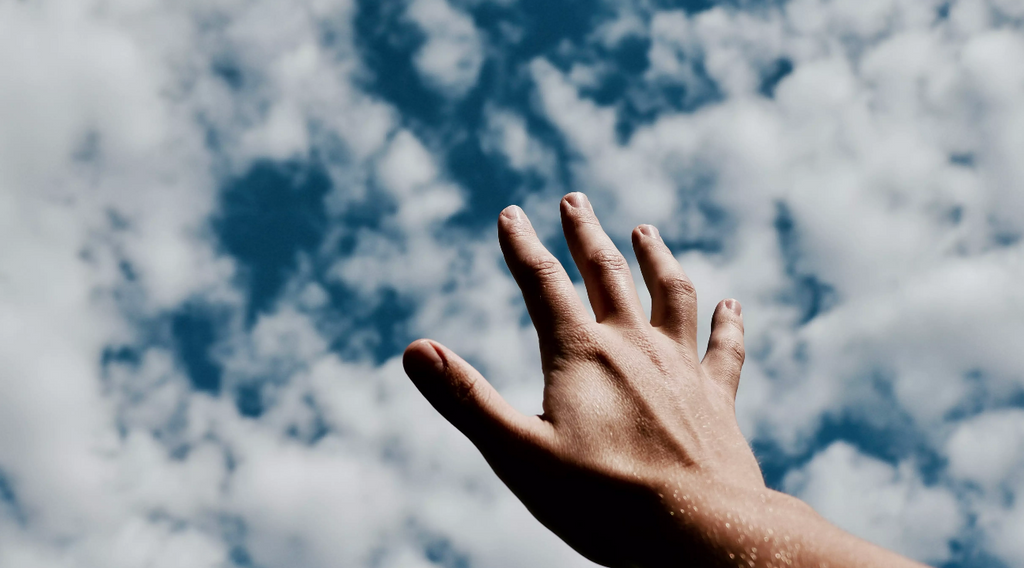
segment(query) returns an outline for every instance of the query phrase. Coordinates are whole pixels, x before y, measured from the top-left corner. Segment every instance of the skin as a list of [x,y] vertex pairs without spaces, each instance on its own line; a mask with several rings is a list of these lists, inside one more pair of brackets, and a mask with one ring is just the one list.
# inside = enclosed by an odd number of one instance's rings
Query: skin
[[539,337],[545,383],[542,415],[526,416],[511,407],[473,367],[439,343],[423,339],[410,344],[403,359],[407,374],[432,405],[475,444],[492,468],[537,519],[585,557],[606,567],[698,566],[761,567],[918,567],[922,566],[842,532],[796,498],[768,489],[755,458],[735,419],[735,398],[744,356],[742,309],[735,299],[722,300],[714,311],[710,341],[702,361],[697,350],[697,307],[694,287],[653,226],[641,225],[631,234],[635,253],[652,299],[652,318],[645,318],[627,263],[602,228],[585,195],[572,192],[560,202],[564,235],[585,284],[596,319],[591,319],[559,261],[543,246],[522,210],[511,205],[499,217],[499,238],[504,257],[520,288]]

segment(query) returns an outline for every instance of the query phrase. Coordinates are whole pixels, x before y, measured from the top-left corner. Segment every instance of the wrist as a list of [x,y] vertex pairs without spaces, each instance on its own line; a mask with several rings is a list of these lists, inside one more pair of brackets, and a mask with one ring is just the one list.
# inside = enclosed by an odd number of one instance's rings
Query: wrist
[[739,485],[701,480],[663,484],[658,492],[668,522],[673,528],[668,555],[663,552],[637,565],[646,567],[678,566],[682,559],[693,565],[753,568],[772,566],[801,566],[808,532],[819,534],[830,525],[806,504],[798,499],[760,485]]
[[707,484],[699,496],[676,489],[665,495],[664,502],[681,535],[677,554],[672,558],[660,559],[649,566],[678,566],[680,558],[691,559],[693,565],[738,568],[814,567],[865,567],[914,568],[922,565],[866,542],[832,525],[804,502],[792,496],[764,487],[743,487]]

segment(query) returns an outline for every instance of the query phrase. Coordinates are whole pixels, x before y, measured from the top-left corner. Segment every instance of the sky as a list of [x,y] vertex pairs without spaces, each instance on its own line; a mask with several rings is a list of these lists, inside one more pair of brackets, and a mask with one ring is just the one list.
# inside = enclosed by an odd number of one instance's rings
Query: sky
[[407,342],[426,335],[465,355],[520,411],[539,413],[542,383],[535,333],[498,249],[495,222],[502,207],[519,203],[585,294],[561,237],[556,203],[568,191],[586,191],[610,235],[625,251],[637,223],[656,224],[698,289],[703,342],[715,303],[730,296],[743,302],[748,353],[737,402],[738,418],[772,487],[796,495],[847,531],[941,568],[1024,567],[1024,102],[1024,4],[1019,0],[392,0],[0,0],[0,567],[282,567],[453,568],[591,565],[542,527],[491,472],[469,442],[432,410],[404,375],[399,358]]

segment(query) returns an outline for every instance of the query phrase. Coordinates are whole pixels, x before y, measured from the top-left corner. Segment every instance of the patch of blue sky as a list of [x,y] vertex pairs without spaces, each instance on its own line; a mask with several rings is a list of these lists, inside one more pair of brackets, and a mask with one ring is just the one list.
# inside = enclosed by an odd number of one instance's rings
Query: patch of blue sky
[[[315,317],[320,331],[331,340],[330,348],[346,360],[369,359],[379,364],[401,351],[412,338],[405,330],[405,323],[414,313],[415,305],[390,288],[382,288],[369,297],[326,275],[333,263],[354,253],[359,230],[382,230],[381,219],[395,209],[384,194],[370,186],[370,198],[350,203],[331,220],[342,228],[325,250],[324,238],[329,215],[324,199],[334,188],[329,177],[314,158],[306,162],[256,162],[247,173],[224,184],[219,212],[212,222],[218,244],[239,264],[239,284],[246,294],[246,326],[252,326],[260,315],[272,313],[287,285],[296,278],[318,282],[327,294],[329,302]],[[173,316],[174,345],[195,389],[215,393],[220,391],[222,368],[214,351],[228,330],[214,307],[189,305]],[[244,416],[257,417],[264,411],[263,383],[282,380],[288,374],[269,371],[262,376],[235,378],[234,395],[238,409]],[[298,275],[300,257],[305,259],[309,274]]]
[[943,20],[948,18],[952,2],[942,2],[936,9],[936,14],[937,18]]
[[698,251],[709,255],[726,254],[732,244],[736,227],[736,220],[730,211],[717,202],[715,192],[718,176],[714,171],[696,164],[681,172],[675,172],[674,184],[680,201],[680,215],[685,215],[691,220],[686,230],[674,235],[667,234],[662,236],[668,246],[677,254],[692,251]]
[[194,389],[218,395],[221,391],[223,371],[213,352],[218,336],[219,319],[214,311],[203,306],[189,304],[171,316],[171,329],[179,359]]
[[404,349],[407,344],[415,338],[408,332],[406,323],[415,312],[415,304],[391,288],[380,288],[373,298],[368,298],[340,283],[330,282],[325,285],[331,300],[331,307],[324,315],[326,330],[332,337],[331,349],[347,360],[362,360],[368,358],[377,364],[382,363]]
[[233,90],[237,91],[242,89],[245,85],[245,75],[239,63],[226,55],[219,58],[215,59],[212,65],[212,70],[215,75],[220,78]]
[[775,94],[775,90],[779,83],[793,72],[794,68],[792,60],[785,58],[778,58],[769,65],[761,70],[761,80],[757,91],[763,96],[767,98],[774,98]]
[[229,558],[233,565],[239,568],[250,568],[256,566],[248,550],[244,547],[235,545],[237,546],[232,546],[229,552]]
[[[463,98],[450,102],[423,82],[413,63],[413,57],[425,40],[421,31],[405,18],[400,6],[362,1],[355,25],[363,60],[370,71],[363,86],[392,104],[401,111],[403,125],[442,151],[447,173],[469,191],[467,209],[452,221],[463,226],[487,227],[504,206],[551,181],[571,189],[574,182],[569,164],[570,153],[557,129],[553,128],[533,104],[534,84],[524,69],[533,58],[544,57],[566,72],[574,63],[603,62],[608,67],[597,84],[580,90],[580,95],[617,109],[620,140],[624,142],[637,127],[652,121],[665,110],[694,110],[721,97],[705,72],[700,96],[689,93],[691,86],[668,84],[651,87],[641,78],[647,67],[648,38],[628,37],[607,49],[591,39],[595,26],[615,16],[611,5],[591,0],[558,3],[530,1],[507,6],[495,3],[480,3],[468,9],[475,22],[493,43],[474,88]],[[544,144],[557,158],[557,180],[544,180],[510,169],[501,157],[482,151],[480,138],[488,109],[507,109],[521,116],[529,134]],[[711,7],[709,2],[680,2],[672,6],[697,11]]]
[[[604,61],[613,63],[599,85],[581,90],[581,95],[617,109],[619,117],[617,128],[622,142],[638,127],[652,121],[665,110],[694,110],[721,97],[706,74],[705,97],[688,97],[685,86],[662,84],[652,91],[641,78],[647,66],[648,39],[629,36],[610,49],[594,43],[590,37],[596,25],[615,15],[608,5],[588,0],[563,3],[520,2],[513,6],[482,2],[468,9],[475,22],[497,46],[489,52],[476,85],[462,100],[447,101],[423,83],[411,60],[424,38],[395,5],[361,2],[356,27],[364,62],[371,69],[365,88],[395,105],[401,112],[403,124],[442,152],[446,174],[467,190],[468,207],[449,221],[449,227],[491,231],[498,212],[508,204],[521,201],[526,195],[554,185],[566,190],[587,188],[576,185],[571,167],[572,155],[560,133],[535,106],[535,86],[524,67],[537,56],[568,68],[573,62]],[[488,109],[506,109],[521,117],[529,135],[541,142],[555,156],[555,179],[546,179],[534,173],[514,170],[501,155],[485,151],[481,139]],[[691,240],[672,243],[682,249],[721,249],[719,236],[697,235]],[[547,242],[575,279],[579,277],[560,238]],[[722,220],[722,213],[710,200],[702,200],[698,206],[711,222]],[[711,7],[709,2],[670,3],[671,7],[697,11]],[[628,238],[616,238],[618,244],[628,244]]]
[[956,405],[947,412],[944,417],[947,421],[954,422],[965,420],[990,410],[1014,408],[1024,408],[1024,389],[1016,384],[1003,386],[1002,388],[994,387],[995,381],[984,369],[973,369],[963,374],[965,391]]
[[[580,86],[580,95],[604,107],[616,109],[616,132],[619,144],[625,144],[637,129],[650,124],[667,112],[691,112],[723,100],[723,94],[705,68],[702,53],[682,54],[693,72],[691,77],[676,79],[665,77],[650,81],[645,75],[649,67],[648,55],[651,45],[650,38],[628,35],[608,47],[595,41],[584,45],[563,63],[563,71],[570,72],[573,64],[583,63],[592,65],[596,75],[593,84]],[[558,66],[560,57],[552,60]]]
[[[468,190],[468,208],[451,222],[461,226],[479,228],[489,225],[499,211],[520,195],[519,191],[539,185],[537,181],[511,169],[500,157],[484,152],[479,139],[486,126],[486,110],[493,107],[513,109],[523,114],[529,130],[560,153],[565,153],[556,131],[530,108],[532,85],[518,67],[575,32],[574,24],[581,34],[585,28],[578,23],[586,18],[572,19],[582,2],[571,2],[564,8],[548,7],[543,9],[563,14],[566,19],[561,25],[543,17],[531,18],[524,24],[509,24],[524,14],[529,14],[529,7],[522,11],[483,3],[472,12],[480,25],[494,37],[499,37],[503,26],[524,25],[528,28],[521,41],[500,43],[499,56],[489,58],[484,62],[476,86],[459,101],[449,101],[423,83],[413,64],[413,56],[424,40],[422,32],[407,20],[397,4],[362,2],[356,21],[357,40],[364,63],[370,69],[365,88],[400,109],[403,125],[431,145],[439,146],[445,159],[446,173]],[[555,28],[561,30],[561,35],[552,35]]]
[[840,440],[857,448],[862,454],[870,456],[894,466],[907,459],[912,459],[920,471],[925,482],[934,484],[942,477],[945,464],[944,458],[931,446],[925,433],[916,428],[913,419],[895,403],[889,379],[880,372],[862,379],[872,385],[874,403],[870,409],[861,408],[847,409],[840,413],[824,415],[810,439],[798,453],[783,451],[773,440],[766,438],[754,438],[752,445],[763,471],[767,486],[781,490],[785,474],[806,464],[822,449]]
[[424,555],[427,560],[436,565],[445,568],[470,568],[471,564],[469,556],[457,550],[457,549],[449,539],[443,537],[427,538],[423,543]]
[[801,262],[800,237],[799,229],[789,208],[784,202],[777,202],[776,207],[776,214],[774,223],[780,251],[784,260],[784,269],[791,282],[791,288],[780,300],[796,304],[800,310],[800,323],[804,325],[836,304],[839,300],[834,286],[822,281],[817,275],[807,271]]
[[966,525],[958,536],[950,540],[949,545],[951,554],[949,560],[937,565],[936,568],[1012,568],[1005,561],[987,552],[984,548],[984,529],[980,526],[978,516],[970,513],[966,518]]
[[265,405],[263,397],[263,388],[266,381],[250,380],[237,385],[234,390],[234,399],[235,405],[240,415],[251,418],[257,418],[261,416],[265,410]]
[[295,268],[300,253],[313,254],[322,243],[327,224],[324,198],[332,187],[330,179],[324,171],[314,163],[277,163],[262,161],[257,163],[240,179],[230,181],[221,192],[220,212],[212,222],[218,241],[225,251],[236,259],[242,268],[243,287],[248,291],[247,322],[251,324],[259,313],[270,309],[279,292]]
[[[838,413],[832,412],[822,415],[813,433],[797,453],[784,451],[772,437],[757,437],[752,442],[769,486],[779,488],[786,473],[803,465],[822,449],[837,441],[844,441],[855,447],[862,453],[893,465],[912,457],[926,481],[934,482],[944,473],[945,461],[926,435],[898,402],[893,389],[893,374],[883,369],[875,369],[856,378],[856,382],[862,385],[861,394],[868,402],[844,408]],[[803,325],[824,311],[813,311],[818,293],[801,286],[808,277],[798,275],[794,278],[795,286],[790,295],[779,299],[783,302],[795,302],[802,315],[798,324]],[[977,396],[986,398],[972,405],[970,396],[963,402],[977,412],[989,408],[993,400],[991,393],[986,390],[978,373],[972,373],[975,379]],[[798,367],[807,363],[806,343],[797,342],[789,356]],[[785,383],[790,377],[778,375],[769,365],[765,370],[772,381]],[[767,353],[752,351],[747,354],[752,359],[763,359]],[[781,241],[789,230],[782,230],[779,236]]]
[[955,539],[950,542],[951,557],[949,561],[939,564],[937,568],[1011,568],[1004,561],[986,552],[977,541],[981,537],[976,536],[972,539],[968,537]]
[[0,513],[8,516],[20,525],[24,525],[27,521],[26,515],[18,499],[11,482],[1,469],[0,471]]
[[244,519],[233,515],[221,515],[216,521],[223,540],[228,546],[228,558],[236,568],[257,568],[258,564],[253,559],[246,542],[249,531]]
[[360,0],[355,22],[356,42],[362,60],[368,71],[359,81],[366,90],[394,104],[401,112],[403,121],[412,127],[417,123],[437,126],[445,122],[445,102],[443,97],[427,87],[421,80],[413,63],[413,56],[425,40],[423,32],[404,16],[405,4],[396,2],[378,2],[371,0]]
[[1020,242],[1024,235],[1010,223],[1006,222],[996,217],[990,220],[991,238],[992,243],[997,247],[1010,247]]
[[[929,488],[949,483],[946,458],[929,443],[927,435],[916,428],[912,419],[895,404],[886,379],[875,377],[879,396],[871,417],[864,416],[860,409],[849,409],[838,415],[825,415],[803,450],[795,454],[782,450],[771,439],[759,438],[752,440],[752,447],[764,473],[766,484],[771,488],[782,490],[787,474],[808,464],[820,452],[838,441],[854,446],[861,454],[878,459],[895,467],[908,462],[920,473],[922,482]],[[985,552],[981,530],[974,515],[967,515],[967,527],[949,541],[950,559],[937,566],[940,568],[958,568],[1007,567],[1005,563]],[[961,492],[971,492],[971,487],[960,487]]]

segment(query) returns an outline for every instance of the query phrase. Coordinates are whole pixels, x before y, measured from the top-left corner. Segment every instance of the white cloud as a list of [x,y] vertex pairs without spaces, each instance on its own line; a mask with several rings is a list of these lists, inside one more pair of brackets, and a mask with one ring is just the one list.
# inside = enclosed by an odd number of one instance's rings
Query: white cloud
[[415,57],[416,68],[426,83],[444,95],[455,98],[463,97],[476,83],[484,60],[484,43],[470,16],[456,9],[446,0],[412,0],[407,9],[407,16],[420,27],[426,38]]
[[921,561],[940,563],[950,558],[949,542],[965,523],[955,497],[948,489],[924,486],[912,464],[904,463],[897,467],[859,453],[855,448],[843,442],[835,442],[799,470],[790,472],[784,482],[786,490],[802,498],[823,516],[852,533],[877,544]]
[[406,197],[415,190],[433,181],[437,177],[438,173],[433,157],[417,138],[410,132],[404,130],[397,133],[391,143],[385,155],[378,165],[378,175],[386,188],[392,192],[398,199]]
[[987,413],[965,422],[960,425],[947,443],[947,450],[950,461],[950,471],[956,477],[974,482],[987,489],[992,489],[1004,482],[1013,482],[1020,478],[1024,481],[1024,471],[1020,468],[1024,460],[1024,411],[1016,410],[1006,410]]
[[489,108],[487,114],[487,129],[483,134],[482,144],[488,151],[497,152],[504,156],[513,169],[523,172],[534,171],[548,178],[553,177],[556,165],[552,152],[528,132],[525,123],[518,114],[505,110]]
[[1021,531],[1024,527],[1024,508],[1021,504],[1021,498],[1024,494],[1024,411],[1014,409],[988,412],[960,424],[950,438],[945,449],[950,461],[950,472],[957,479],[971,484],[981,491],[971,494],[972,504],[989,546],[1012,566],[1021,566],[1024,553],[1020,538]]

